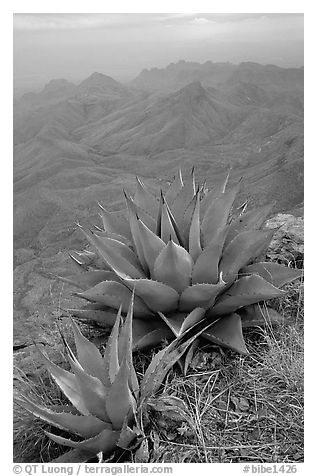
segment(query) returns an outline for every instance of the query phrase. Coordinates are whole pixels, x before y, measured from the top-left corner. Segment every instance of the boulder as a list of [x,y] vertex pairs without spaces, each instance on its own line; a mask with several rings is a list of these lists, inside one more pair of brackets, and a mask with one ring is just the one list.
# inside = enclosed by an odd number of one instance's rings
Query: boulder
[[266,224],[267,228],[278,228],[272,240],[267,253],[267,257],[272,260],[276,261],[299,268],[303,268],[304,252],[304,221],[303,217],[296,217],[290,214],[284,214],[280,213],[268,220]]

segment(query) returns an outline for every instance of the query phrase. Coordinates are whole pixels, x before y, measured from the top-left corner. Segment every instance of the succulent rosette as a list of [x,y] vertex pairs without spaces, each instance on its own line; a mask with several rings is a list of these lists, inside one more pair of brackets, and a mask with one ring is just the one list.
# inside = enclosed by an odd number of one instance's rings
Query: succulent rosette
[[24,395],[19,395],[16,402],[35,416],[65,432],[74,434],[77,438],[66,438],[57,433],[45,432],[56,443],[74,449],[57,460],[59,462],[76,462],[89,460],[100,453],[107,455],[113,452],[117,446],[125,448],[139,436],[140,432],[136,424],[136,411],[139,392],[139,386],[132,360],[132,315],[133,297],[124,324],[120,329],[121,309],[118,313],[103,356],[101,355],[96,346],[83,336],[76,324],[72,320],[72,327],[76,346],[77,358],[64,339],[71,372],[56,365],[50,360],[38,349],[50,375],[68,400],[70,404],[47,407],[35,402]]
[[[134,350],[154,346],[163,339],[169,339],[180,334],[185,320],[193,324],[205,319],[212,325],[201,336],[212,342],[242,353],[247,353],[241,328],[262,323],[264,311],[258,303],[281,296],[285,293],[281,288],[284,284],[301,276],[301,271],[274,263],[261,260],[276,230],[263,227],[272,207],[268,205],[247,211],[245,206],[233,209],[240,183],[227,190],[228,178],[219,186],[209,191],[196,184],[193,171],[185,182],[180,170],[164,195],[162,191],[156,196],[136,177],[136,193],[133,198],[124,192],[127,209],[116,212],[110,212],[100,205],[103,228],[91,229],[80,227],[95,252],[70,253],[73,263],[80,272],[66,280],[82,289],[76,294],[89,303],[82,309],[70,309],[71,313],[78,318],[94,321],[106,327],[111,327],[115,321],[115,310],[122,306],[122,312],[127,312],[132,293],[135,292],[133,331]],[[272,322],[281,317],[273,309],[266,307],[266,318]]]

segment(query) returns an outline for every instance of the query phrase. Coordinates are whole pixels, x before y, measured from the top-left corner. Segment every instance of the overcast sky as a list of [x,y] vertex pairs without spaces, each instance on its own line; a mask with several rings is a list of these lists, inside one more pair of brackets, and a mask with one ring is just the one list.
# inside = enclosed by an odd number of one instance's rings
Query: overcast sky
[[26,86],[42,84],[50,79],[62,77],[74,81],[83,79],[96,70],[122,81],[133,79],[143,68],[164,67],[181,59],[200,62],[211,61],[229,61],[237,64],[243,61],[253,61],[265,64],[270,63],[285,67],[303,66],[304,14],[266,14],[244,13],[228,14],[196,13],[164,14],[160,13],[90,14],[55,14],[14,14],[14,77],[16,86]]

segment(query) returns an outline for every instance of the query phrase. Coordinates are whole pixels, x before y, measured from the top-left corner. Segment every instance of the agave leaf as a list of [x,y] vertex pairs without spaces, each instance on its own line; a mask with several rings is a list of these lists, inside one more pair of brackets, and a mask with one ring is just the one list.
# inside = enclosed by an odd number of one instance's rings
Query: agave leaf
[[207,210],[212,202],[216,199],[223,193],[222,188],[223,190],[223,183],[221,186],[218,184],[215,186],[210,190],[208,190],[207,194],[203,197],[200,204],[201,217],[202,219],[205,215]]
[[211,284],[205,283],[197,284],[190,286],[182,293],[180,298],[179,307],[180,311],[192,311],[197,307],[201,307],[207,309],[211,307],[219,293],[223,290],[226,285],[226,283],[222,280],[222,276],[220,274],[220,278],[217,284]]
[[99,238],[102,243],[104,242],[107,250],[110,247],[112,247],[114,252],[122,257],[142,272],[141,266],[137,256],[134,252],[131,247],[132,242],[128,245],[118,240],[111,238],[107,236],[100,236],[97,231],[93,234]]
[[133,338],[133,351],[142,350],[147,348],[151,348],[159,344],[164,340],[168,340],[172,338],[173,334],[170,329],[159,320],[154,318],[149,320],[142,320],[137,318],[133,318],[132,328]]
[[75,270],[76,271],[82,273],[88,270],[88,266],[83,262],[80,260],[70,252],[67,252],[68,255],[71,259],[71,263],[72,263]]
[[76,408],[72,405],[68,405],[70,404],[66,405],[50,405],[49,409],[52,411],[59,413],[62,412],[72,413],[74,415],[80,415],[80,414]]
[[132,239],[130,230],[128,222],[124,215],[125,211],[111,212],[105,209],[102,205],[98,203],[100,208],[101,212],[100,212],[103,224],[104,230],[115,234],[120,235],[126,238],[130,241]]
[[143,251],[143,255],[145,259],[146,263],[152,277],[152,275],[154,268],[154,263],[157,257],[162,250],[166,246],[163,240],[149,229],[141,220],[138,220],[139,232],[139,237]]
[[118,339],[118,353],[119,363],[121,364],[124,359],[128,360],[129,364],[132,363],[132,330],[133,312],[134,296],[134,292],[132,292],[131,297],[129,308],[125,319],[124,323],[121,328]]
[[180,293],[189,286],[192,271],[193,261],[189,253],[183,248],[170,240],[164,247],[156,259],[154,266],[153,279],[162,282],[175,289],[179,293]]
[[109,337],[107,343],[103,358],[104,366],[105,369],[106,387],[110,388],[115,379],[116,375],[118,374],[119,368],[119,331],[121,319],[121,306],[118,312],[116,320]]
[[175,217],[174,217],[168,204],[164,197],[164,201],[166,208],[167,212],[173,227],[178,241],[180,245],[180,246],[185,247],[185,242],[183,234],[181,229],[176,221]]
[[133,239],[134,247],[135,251],[143,270],[145,274],[148,274],[149,270],[147,262],[145,258],[140,231],[139,218],[136,212],[136,207],[131,198],[125,195],[127,206],[129,222],[132,235]]
[[166,243],[171,239],[178,244],[179,244],[179,242],[176,231],[173,225],[171,218],[171,216],[167,208],[166,202],[165,201],[163,197],[163,202],[161,206],[161,222],[160,235],[162,240]]
[[195,166],[192,166],[192,167],[189,180],[191,180],[193,189],[193,193],[195,196],[196,190],[197,192],[196,188],[195,171]]
[[131,230],[130,214],[132,213],[132,215],[138,216],[138,218],[142,220],[145,225],[152,231],[155,232],[156,228],[156,222],[154,218],[145,210],[139,207],[133,200],[133,199],[124,192],[124,194],[127,206],[128,212],[128,216],[130,227]]
[[114,272],[120,271],[132,277],[137,278],[144,277],[144,274],[140,268],[140,265],[136,255],[134,253],[129,247],[118,241],[108,238],[104,238],[102,239],[93,234],[90,230],[82,228],[82,230],[88,240],[97,250],[101,257]]
[[262,231],[267,231],[267,240],[260,244],[260,245],[257,251],[256,252],[256,257],[257,255],[256,261],[260,261],[265,258],[264,257],[271,242],[273,237],[276,232],[280,227],[275,227],[277,228],[264,230]]
[[134,198],[134,202],[137,206],[146,211],[153,217],[151,218],[156,218],[159,204],[157,200],[145,187],[143,183],[137,176],[136,178],[136,190]]
[[72,370],[75,375],[77,384],[84,401],[89,413],[104,421],[109,422],[109,417],[105,410],[105,406],[104,402],[107,397],[106,388],[99,379],[88,374],[74,359],[69,356],[69,360]]
[[265,205],[254,210],[249,211],[244,213],[238,217],[229,225],[228,232],[225,243],[225,247],[240,233],[244,231],[250,230],[256,230],[261,228],[272,209],[275,204],[268,204],[270,205]]
[[230,174],[230,169],[229,172],[223,175],[223,179],[218,182],[219,183],[213,184],[211,189],[206,188],[206,183],[204,184],[204,188],[206,192],[201,201],[201,217],[204,217],[205,214],[207,209],[211,203],[212,202],[226,192]]
[[248,274],[257,274],[262,277],[267,281],[271,283],[277,287],[281,287],[287,283],[289,283],[303,276],[303,269],[296,269],[281,265],[277,263],[273,262],[260,262],[244,267],[241,271],[241,275]]
[[179,294],[174,289],[169,286],[160,282],[147,279],[131,279],[122,277],[125,284],[132,290],[134,289],[136,296],[139,296],[152,311],[157,312],[157,311],[168,312],[174,311],[177,307],[179,298]]
[[161,188],[160,193],[159,207],[158,211],[156,223],[156,227],[154,231],[157,236],[161,237],[161,228],[162,214],[162,210],[164,199],[163,193]]
[[237,281],[223,294],[219,297],[214,307],[210,311],[210,315],[215,316],[219,316],[232,313],[241,307],[284,295],[285,292],[277,288],[263,279],[263,278],[257,275],[250,275],[252,276],[242,277]]
[[195,206],[190,227],[189,234],[189,252],[195,262],[201,253],[202,249],[201,249],[200,226],[200,192],[199,188],[196,194]]
[[202,337],[214,343],[224,347],[229,348],[237,352],[244,354],[248,354],[242,333],[241,317],[237,314],[231,314],[226,316],[225,316],[216,322],[212,324],[210,328],[205,331],[202,335]]
[[98,378],[101,382],[105,384],[105,376],[103,360],[101,355],[99,351],[95,345],[83,336],[75,322],[71,318],[71,323],[74,336],[78,360],[80,364],[87,373],[94,377]]
[[130,368],[126,359],[124,359],[116,376],[114,381],[110,387],[108,396],[106,400],[106,409],[115,430],[120,430],[126,417],[128,422],[133,415],[136,408],[136,402],[132,395],[129,385]]
[[[81,293],[74,293],[78,296],[88,300],[97,302],[97,303],[117,309],[122,305],[122,309],[124,313],[128,312],[131,296],[131,291],[127,287],[120,283],[113,281],[105,281],[86,291]],[[151,316],[152,313],[142,300],[137,295],[135,299],[134,310],[135,315],[139,317],[146,317]]]
[[189,244],[189,236],[190,228],[192,221],[196,203],[196,194],[189,203],[180,222],[179,221],[183,234],[184,238],[185,246],[188,250]]
[[69,254],[72,259],[73,257],[73,260],[77,260],[77,263],[79,263],[83,265],[83,266],[88,265],[86,266],[92,265],[95,257],[95,253],[87,250],[80,252],[73,250],[69,253]]
[[180,190],[173,202],[171,206],[171,211],[177,223],[181,223],[181,221],[184,215],[185,211],[195,194],[195,187],[193,179],[193,170],[190,178],[186,181],[184,185]]
[[227,228],[225,227],[214,237],[204,249],[198,258],[194,265],[192,275],[192,284],[203,283],[209,283],[214,284],[218,282],[219,272],[218,268],[220,259],[222,254],[224,240],[227,232]]
[[126,238],[126,237],[119,234],[113,233],[107,231],[99,230],[94,230],[95,235],[100,238],[110,238],[120,242],[130,247],[132,244],[132,238],[130,239]]
[[79,388],[77,380],[74,374],[61,368],[52,362],[37,348],[38,351],[45,364],[46,367],[52,377],[61,390],[69,400],[80,413],[84,415],[89,415],[89,410],[88,410],[83,397]]
[[154,329],[136,340],[134,340],[133,351],[138,351],[147,349],[151,349],[165,340],[170,340],[173,336],[172,332],[165,326],[165,328]]
[[179,169],[173,181],[167,191],[165,195],[166,200],[170,207],[173,203],[176,197],[184,185],[182,177],[182,173],[180,169]]
[[78,449],[73,449],[50,461],[52,463],[78,463],[87,462],[95,456],[90,452],[85,451]]
[[118,351],[119,363],[122,364],[123,360],[127,361],[130,370],[129,379],[129,386],[133,396],[138,396],[139,386],[138,381],[135,370],[133,364],[132,356],[133,342],[132,332],[133,310],[134,293],[132,293],[131,300],[128,312],[125,320],[120,332],[118,344]]
[[184,362],[183,366],[183,370],[184,376],[186,376],[190,365],[192,361],[196,351],[199,344],[199,340],[197,338],[190,346],[187,352],[186,353]]
[[68,309],[67,311],[73,316],[81,320],[93,321],[101,325],[106,328],[112,328],[115,322],[116,318],[116,314],[113,312],[104,310],[96,309]]
[[163,313],[159,312],[158,313],[161,318],[176,337],[180,336],[180,330],[183,322],[186,317],[186,313],[180,313],[178,312],[174,314],[170,314],[167,318]]
[[55,435],[46,431],[45,430],[45,434],[51,439],[57,443],[66,446],[83,450],[87,452],[91,452],[93,456],[101,452],[105,455],[110,453],[114,450],[119,437],[119,432],[106,429],[99,434],[94,437],[78,442]]
[[84,290],[88,289],[103,281],[112,280],[118,280],[117,275],[110,271],[98,270],[89,271],[83,272],[74,276],[67,277],[55,276],[60,280],[69,284],[77,287]]
[[54,412],[51,408],[47,408],[36,404],[24,396],[19,404],[25,409],[37,417],[61,429],[66,430],[79,435],[85,438],[89,438],[95,436],[105,429],[112,429],[111,424],[104,422],[92,415],[75,415],[70,412]]
[[191,328],[196,324],[202,320],[205,314],[206,310],[206,309],[199,307],[197,307],[186,317],[180,329],[179,335],[183,334],[185,332]]
[[203,245],[207,246],[210,241],[224,228],[227,223],[232,206],[239,190],[240,183],[234,187],[230,190],[221,194],[218,198],[211,202],[205,213],[204,217],[202,221],[201,228],[203,239]]
[[241,316],[242,326],[244,328],[259,326],[280,324],[284,322],[284,317],[272,308],[258,304],[253,304],[255,305],[246,306],[238,311],[239,315]]
[[236,208],[236,212],[239,212],[238,216],[241,217],[245,212],[249,203],[249,201],[247,198],[241,205]]
[[159,312],[158,313],[167,326],[168,326],[176,337],[180,336],[189,329],[203,319],[203,317],[206,311],[205,309],[196,307],[190,314],[187,314],[178,312],[175,314],[170,314],[167,318],[163,313]]
[[[99,310],[108,311],[109,308],[107,306],[93,302],[91,302],[87,301],[82,308],[84,310]],[[111,312],[113,312],[112,310],[111,308]],[[116,312],[115,315],[117,314]]]
[[[159,368],[160,363],[163,363],[164,356],[167,355],[169,346],[157,352],[152,358],[151,362],[147,368],[143,378],[141,382],[141,402],[154,394],[152,391],[152,387],[154,391],[155,386],[154,381],[154,377],[158,368]],[[164,373],[158,385],[159,386],[161,384],[165,377]]]
[[129,427],[127,420],[129,419],[125,418],[122,427],[117,445],[119,447],[126,450],[132,450],[131,444],[135,439],[140,437],[141,433],[139,429],[135,427],[133,429]]
[[239,234],[232,240],[224,251],[219,264],[219,271],[223,273],[225,281],[230,282],[234,281],[240,269],[244,267],[257,257],[259,249],[266,245],[271,239],[274,231],[270,230],[263,231],[261,230],[249,230]]

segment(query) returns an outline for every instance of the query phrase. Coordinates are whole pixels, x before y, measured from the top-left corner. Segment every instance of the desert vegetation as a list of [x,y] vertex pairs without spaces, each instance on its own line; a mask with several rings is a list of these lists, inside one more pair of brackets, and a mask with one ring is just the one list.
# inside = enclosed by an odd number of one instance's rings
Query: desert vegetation
[[[236,203],[240,181],[228,189],[228,176],[219,186],[208,190],[203,183],[197,185],[193,170],[184,181],[180,170],[166,191],[154,194],[137,177],[134,198],[125,193],[126,210],[114,213],[100,207],[103,228],[80,226],[89,246],[84,250],[69,252],[69,262],[77,272],[59,279],[77,289],[75,296],[89,303],[80,308],[64,310],[63,326],[55,321],[63,345],[64,363],[58,366],[37,346],[37,350],[49,373],[30,379],[23,370],[17,369],[15,442],[17,461],[81,461],[94,460],[162,462],[302,461],[303,313],[302,270],[293,262],[280,263],[266,260],[266,252],[276,230],[263,227],[272,207],[248,208],[246,203]],[[72,328],[74,339],[65,336],[64,326]],[[86,338],[94,327],[94,343]],[[73,449],[66,453],[64,445]],[[76,435],[70,440],[69,432]]]

